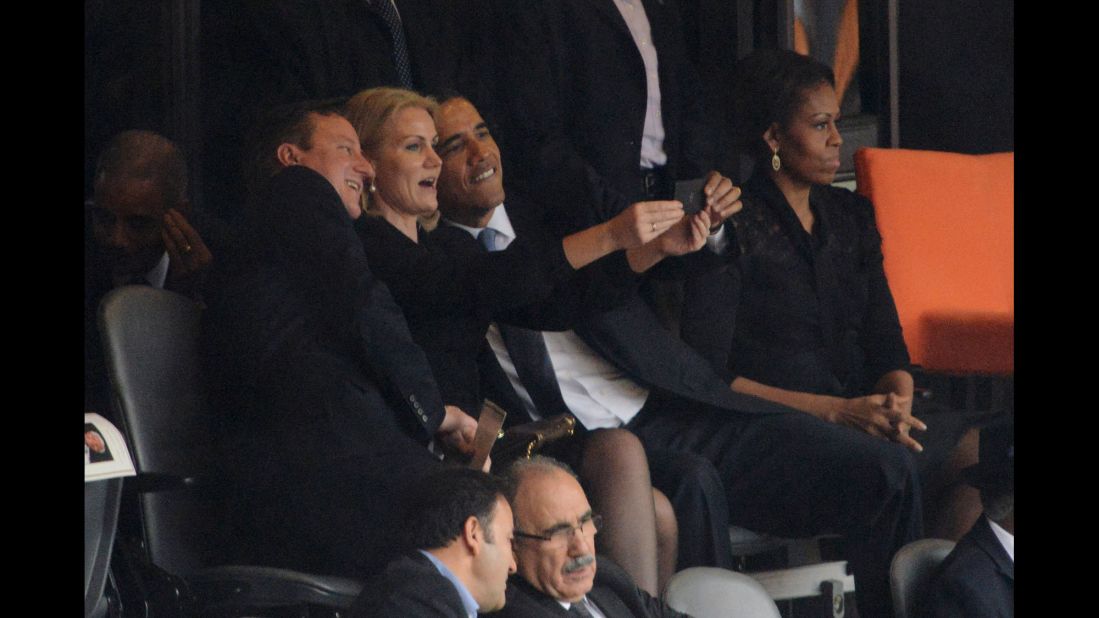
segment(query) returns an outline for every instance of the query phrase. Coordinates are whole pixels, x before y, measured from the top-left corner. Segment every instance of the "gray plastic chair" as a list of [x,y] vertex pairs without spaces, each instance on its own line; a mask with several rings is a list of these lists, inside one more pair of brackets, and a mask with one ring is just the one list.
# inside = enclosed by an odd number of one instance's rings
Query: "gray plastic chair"
[[942,539],[922,539],[910,543],[898,550],[891,563],[890,578],[895,618],[917,618],[918,602],[924,597],[937,568],[953,549],[956,542]]
[[117,525],[122,485],[121,477],[85,482],[84,493],[85,582],[85,618],[98,618],[106,615],[108,610],[108,602],[104,594]]
[[761,585],[750,576],[723,569],[711,567],[692,567],[676,573],[669,582],[664,597],[668,605],[678,611],[686,613],[696,618],[780,618],[778,607]]
[[106,295],[99,308],[99,322],[120,427],[127,437],[138,476],[123,482],[137,490],[141,525],[140,539],[153,572],[166,571],[171,594],[186,606],[195,606],[201,615],[286,606],[317,605],[342,609],[349,608],[361,590],[361,583],[347,578],[313,575],[265,567],[220,565],[219,555],[227,534],[220,522],[225,518],[216,489],[218,477],[208,422],[206,384],[199,367],[198,342],[201,308],[183,295],[146,286],[124,286]]

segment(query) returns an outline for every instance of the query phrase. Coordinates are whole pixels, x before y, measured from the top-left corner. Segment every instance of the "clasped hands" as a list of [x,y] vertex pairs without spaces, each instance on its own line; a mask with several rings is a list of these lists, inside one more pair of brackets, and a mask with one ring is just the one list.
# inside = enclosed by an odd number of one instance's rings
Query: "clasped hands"
[[873,394],[844,400],[835,421],[864,431],[874,436],[897,442],[916,452],[922,451],[924,447],[909,434],[912,429],[923,431],[927,430],[927,425],[912,415],[912,397],[899,395],[891,392],[886,394]]

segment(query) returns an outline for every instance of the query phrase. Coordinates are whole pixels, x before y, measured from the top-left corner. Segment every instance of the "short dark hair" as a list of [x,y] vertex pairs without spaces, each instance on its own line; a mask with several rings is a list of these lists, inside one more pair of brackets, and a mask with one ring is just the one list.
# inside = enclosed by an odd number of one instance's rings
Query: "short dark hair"
[[433,93],[433,97],[437,102],[439,106],[454,100],[463,100],[469,102],[469,98],[457,90],[449,87],[444,87]]
[[188,178],[186,161],[179,147],[171,140],[155,132],[142,130],[127,130],[116,135],[106,145],[98,158],[94,182],[97,191],[104,183],[124,180],[151,181],[158,187],[166,208],[173,207],[186,200]]
[[762,137],[772,122],[785,127],[801,104],[807,91],[823,83],[835,86],[835,79],[832,69],[817,60],[790,50],[765,48],[756,50],[738,62],[735,70],[734,109],[736,145],[742,152],[755,158],[772,156]]
[[277,148],[284,143],[294,144],[305,150],[312,147],[311,139],[316,126],[311,115],[328,116],[344,116],[345,98],[332,98],[320,100],[311,100],[276,106],[263,112],[250,130],[246,141],[245,180],[249,196],[255,196],[260,188],[283,167],[277,157]]
[[502,481],[480,471],[463,468],[448,467],[423,477],[416,485],[406,500],[406,516],[403,521],[406,545],[411,549],[433,549],[446,546],[461,535],[466,521],[472,516],[477,518],[485,532],[486,542],[493,543],[491,527],[498,497],[503,500],[507,493]]

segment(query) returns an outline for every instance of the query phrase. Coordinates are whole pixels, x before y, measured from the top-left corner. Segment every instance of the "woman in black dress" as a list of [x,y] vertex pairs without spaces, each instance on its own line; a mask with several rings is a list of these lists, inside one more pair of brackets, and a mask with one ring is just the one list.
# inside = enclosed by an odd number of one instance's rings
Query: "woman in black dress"
[[[503,251],[471,253],[459,261],[421,241],[421,220],[434,214],[438,206],[436,185],[442,164],[434,149],[437,139],[433,118],[437,107],[434,101],[409,91],[391,88],[373,88],[355,95],[348,103],[348,115],[360,136],[364,154],[378,172],[367,197],[367,214],[358,227],[371,268],[385,281],[404,311],[414,338],[427,354],[446,403],[471,411],[481,405],[477,356],[485,348],[485,334],[491,321],[548,297],[559,286],[570,281],[579,270],[601,259],[621,261],[617,273],[626,269],[620,250],[639,246],[663,233],[684,217],[678,202],[651,202],[636,204],[614,220],[560,239],[536,235],[520,237]],[[573,459],[607,525],[600,535],[601,548],[630,572],[641,587],[657,590],[657,524],[661,531],[660,548],[668,548],[674,571],[674,516],[665,497],[652,489],[644,450],[635,436],[624,429],[602,429],[584,433],[581,448]],[[628,275],[617,283],[622,292],[637,284],[636,278]],[[700,224],[696,234],[698,247],[704,242],[707,226]],[[603,302],[613,302],[614,291],[608,289]]]
[[[909,358],[883,266],[883,256],[872,203],[858,194],[831,186],[840,164],[839,108],[831,69],[819,62],[787,50],[758,50],[741,61],[738,72],[736,110],[741,148],[755,160],[755,172],[744,185],[743,210],[729,218],[727,231],[735,240],[735,260],[719,275],[691,280],[685,293],[683,336],[729,378],[733,390],[776,401],[832,422],[905,445],[916,454],[923,483],[929,533],[934,537],[959,538],[981,512],[974,491],[956,484],[958,469],[976,461],[976,437],[959,414],[940,413],[927,425],[913,414],[913,403],[926,412],[922,400],[915,400]],[[722,335],[714,335],[715,322]]]

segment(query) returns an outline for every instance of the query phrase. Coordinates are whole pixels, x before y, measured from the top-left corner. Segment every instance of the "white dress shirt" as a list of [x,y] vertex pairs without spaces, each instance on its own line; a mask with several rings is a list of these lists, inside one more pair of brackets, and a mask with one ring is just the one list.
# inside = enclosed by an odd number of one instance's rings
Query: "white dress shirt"
[[[585,596],[579,601],[577,603],[583,606],[590,613],[593,618],[606,618],[605,614],[593,603]],[[571,603],[563,601],[557,601],[567,612],[571,607]]]
[[[170,255],[165,251],[156,265],[143,275],[143,279],[151,286],[157,289],[164,289],[166,278],[170,263]],[[127,278],[126,280],[120,281],[114,281],[115,286],[123,285],[133,282],[133,279]]]
[[1014,562],[1014,536],[998,524],[989,518],[988,521],[995,535],[1013,562]]
[[640,0],[613,0],[622,16],[641,55],[646,73],[647,100],[643,134],[640,153],[640,167],[647,169],[664,165],[668,159],[663,147],[665,135],[661,112],[661,96],[659,80],[657,52],[652,42],[650,23]]
[[[635,382],[593,350],[571,330],[560,332],[542,331],[544,340],[564,402],[586,429],[618,427],[632,419],[643,406],[648,397],[648,390]],[[530,395],[523,386],[497,326],[494,322],[485,335],[507,377],[532,418],[540,419]],[[496,230],[497,249],[506,248],[515,238],[515,232],[503,205],[496,208],[486,227]],[[469,227],[444,219],[444,222],[464,230],[475,238],[483,228]]]

